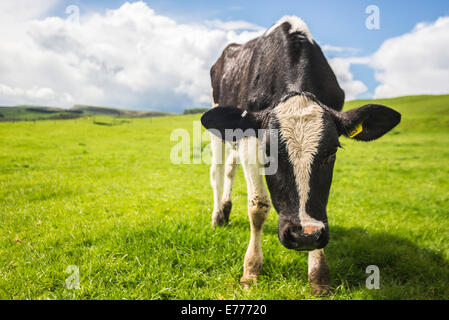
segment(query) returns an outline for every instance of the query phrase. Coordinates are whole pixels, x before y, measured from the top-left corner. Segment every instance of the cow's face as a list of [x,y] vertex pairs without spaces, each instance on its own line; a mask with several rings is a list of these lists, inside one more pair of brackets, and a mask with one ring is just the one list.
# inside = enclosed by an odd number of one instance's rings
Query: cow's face
[[[326,208],[332,178],[333,168],[339,143],[339,135],[337,125],[332,114],[313,100],[301,95],[296,95],[286,99],[275,107],[270,117],[268,126],[271,130],[266,132],[278,135],[278,156],[273,158],[277,163],[277,171],[272,175],[266,176],[267,183],[271,196],[273,204],[279,214],[278,236],[281,242],[286,248],[301,250],[310,250],[324,247],[328,243],[329,237]],[[270,137],[266,137],[268,147]]]
[[[368,141],[377,139],[398,124],[400,120],[400,114],[388,107],[377,105],[368,105],[342,113],[332,110],[321,104],[310,94],[291,94],[282,100],[275,108],[258,113],[246,113],[242,110],[230,107],[213,108],[202,117],[202,124],[209,129],[215,129],[225,138],[225,129],[269,129],[262,132],[259,138],[266,145],[271,161],[276,161],[277,172],[265,176],[273,204],[279,215],[278,235],[281,242],[286,248],[298,250],[312,250],[325,247],[329,240],[329,232],[326,209],[332,178],[334,162],[339,145],[339,136],[343,135],[357,140]],[[272,142],[275,138],[277,142],[277,154],[273,158]]]

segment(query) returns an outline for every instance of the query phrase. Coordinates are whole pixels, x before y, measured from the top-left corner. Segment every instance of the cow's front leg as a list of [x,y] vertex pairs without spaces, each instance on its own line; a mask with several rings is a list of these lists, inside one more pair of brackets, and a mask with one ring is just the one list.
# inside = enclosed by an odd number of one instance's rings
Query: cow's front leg
[[329,270],[324,253],[324,249],[317,249],[309,252],[308,259],[308,281],[312,288],[312,294],[316,295],[320,295],[327,294],[331,293],[330,280]]
[[248,248],[245,255],[244,262],[244,270],[243,275],[240,281],[244,288],[249,288],[252,282],[257,281],[260,271],[262,267],[263,257],[261,245],[262,230],[264,223],[268,216],[271,205],[270,199],[264,183],[263,167],[256,158],[251,156],[259,153],[255,149],[259,148],[258,147],[256,138],[248,138],[239,145],[239,155],[244,172],[247,184],[248,196],[248,214],[250,222],[251,237]]
[[248,208],[248,213],[250,222],[251,236],[248,248],[245,255],[244,264],[244,270],[243,275],[240,281],[244,288],[249,288],[252,282],[258,281],[257,280],[262,267],[263,259],[261,244],[262,231],[263,225],[268,216],[269,211],[271,206],[268,197],[259,197],[258,195],[254,195],[249,201]]

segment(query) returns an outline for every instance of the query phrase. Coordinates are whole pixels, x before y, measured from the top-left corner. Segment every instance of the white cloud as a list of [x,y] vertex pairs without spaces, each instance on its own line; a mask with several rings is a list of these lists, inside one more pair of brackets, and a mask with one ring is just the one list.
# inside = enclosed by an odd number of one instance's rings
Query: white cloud
[[366,92],[368,89],[366,85],[360,80],[355,80],[350,68],[352,64],[365,63],[367,58],[333,58],[328,60],[337,78],[340,85],[345,92],[345,100],[351,100],[355,99],[357,95]]
[[350,70],[352,64],[362,64],[370,66],[375,72],[375,78],[380,84],[375,88],[373,98],[379,98],[421,94],[443,94],[449,92],[449,17],[441,17],[432,23],[418,23],[413,30],[403,35],[386,40],[373,55],[366,57],[352,57],[352,54],[357,53],[357,49],[325,45],[321,47],[328,57],[332,57],[329,61],[340,83],[346,94],[346,100],[354,99],[358,94],[366,92],[368,88],[363,82],[355,80]]
[[242,20],[234,21],[226,21],[226,22],[219,20],[210,20],[212,21],[207,21],[206,20],[205,25],[212,27],[230,31],[231,30],[250,30],[258,32],[264,32],[265,28],[259,26]]
[[[143,2],[127,3],[115,10],[109,10],[104,13],[82,14],[80,24],[58,17],[43,18],[58,0],[18,0],[0,2],[0,57],[0,105],[31,104],[62,106],[68,107],[76,103],[113,106],[125,108],[160,109],[179,111],[188,106],[205,106],[210,104],[210,81],[209,70],[225,46],[231,42],[243,43],[263,33],[264,28],[245,21],[226,21],[215,20],[202,23],[181,24],[170,18],[157,14]],[[385,41],[372,57],[353,58],[360,49],[325,45],[321,48],[330,57],[329,62],[346,94],[347,101],[369,90],[362,81],[356,79],[350,69],[352,64],[365,64],[374,68],[376,78],[381,84],[375,89],[375,97],[383,97],[424,93],[449,93],[449,17],[443,17],[430,24],[418,24],[410,33]]]
[[340,57],[343,56],[353,56],[361,51],[362,50],[358,48],[346,47],[342,47],[326,44],[321,46],[321,48],[327,56],[330,56],[338,54]]
[[49,88],[35,86],[29,89],[25,90],[21,88],[14,87],[10,87],[4,84],[0,84],[0,96],[11,104],[16,104],[17,99],[25,99],[25,101],[29,101],[34,102],[38,101],[42,103],[51,104],[55,101],[63,101],[67,104],[73,103],[73,98],[70,94],[66,93],[60,95],[55,93],[53,89]]
[[[127,108],[153,108],[180,111],[185,107],[210,104],[210,81],[209,70],[225,45],[231,42],[243,43],[263,33],[263,28],[243,21],[224,22],[217,20],[201,24],[180,24],[169,18],[157,14],[143,2],[126,3],[116,10],[109,10],[104,14],[81,15],[80,25],[58,17],[37,20],[50,5],[42,6],[23,15],[20,24],[11,19],[1,24],[14,32],[0,48],[0,104],[41,104],[70,106],[74,103],[105,105]],[[11,5],[6,12],[21,11]],[[0,13],[0,22],[4,17],[5,13]],[[26,1],[29,5],[35,2]]]
[[413,94],[440,94],[449,92],[449,17],[441,17],[432,23],[420,23],[410,32],[400,36],[386,40],[372,57],[370,64],[376,71],[375,74],[376,80],[382,83],[375,89],[374,98],[399,96]]
[[14,1],[4,1],[0,2],[0,9],[1,19],[0,23],[3,23],[13,21],[17,23],[21,23],[30,19],[39,18],[49,10],[58,0],[16,0]]
[[362,81],[354,79],[354,76],[350,69],[353,64],[367,64],[370,60],[366,57],[356,57],[354,56],[362,50],[358,48],[336,46],[327,44],[322,44],[321,48],[327,58],[329,63],[335,74],[340,85],[345,92],[345,100],[354,100],[358,95],[367,91],[368,89],[366,85]]

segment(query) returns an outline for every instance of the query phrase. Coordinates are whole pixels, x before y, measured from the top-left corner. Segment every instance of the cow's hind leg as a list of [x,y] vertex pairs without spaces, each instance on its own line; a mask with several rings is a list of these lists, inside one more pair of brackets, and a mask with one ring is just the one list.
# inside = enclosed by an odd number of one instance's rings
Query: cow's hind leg
[[212,219],[212,227],[223,225],[225,222],[224,214],[222,208],[222,204],[221,200],[223,188],[224,178],[224,165],[225,149],[225,145],[223,141],[217,137],[211,134],[211,147],[212,153],[210,175],[210,180],[213,191],[214,204],[213,208]]
[[323,249],[317,249],[309,252],[308,261],[308,279],[309,283],[312,288],[312,293],[315,295],[320,295],[327,294],[331,293],[330,282],[329,270]]
[[225,223],[229,222],[229,218],[232,207],[232,197],[231,199],[233,185],[235,176],[238,168],[237,157],[237,151],[234,146],[229,149],[229,155],[227,156],[224,173],[224,188],[223,195],[221,201],[221,207],[223,212]]
[[253,159],[252,155],[257,154],[257,139],[252,137],[244,139],[245,141],[240,142],[238,150],[239,157],[243,168],[247,184],[248,200],[248,214],[250,222],[251,236],[248,248],[245,255],[244,264],[244,270],[243,275],[240,281],[244,288],[249,288],[252,282],[254,282],[258,279],[259,273],[262,267],[263,257],[261,245],[262,228],[264,223],[268,216],[271,205],[270,199],[264,183],[263,169],[263,165]]

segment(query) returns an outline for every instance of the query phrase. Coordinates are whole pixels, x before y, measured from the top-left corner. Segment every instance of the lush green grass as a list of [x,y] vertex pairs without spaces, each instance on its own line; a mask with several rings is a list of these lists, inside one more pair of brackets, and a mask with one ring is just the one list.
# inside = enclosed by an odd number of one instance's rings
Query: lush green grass
[[[169,159],[170,149],[177,142],[169,139],[171,131],[176,128],[192,129],[192,121],[199,119],[199,114],[151,119],[137,119],[119,126],[97,126],[87,119],[52,121],[0,123],[1,146],[0,151],[0,298],[12,299],[236,299],[312,299],[307,280],[307,254],[284,249],[277,239],[277,214],[273,209],[264,229],[263,246],[265,260],[260,282],[248,292],[239,287],[244,254],[249,240],[249,228],[246,210],[246,188],[241,169],[236,179],[230,225],[213,230],[210,226],[212,196],[207,165],[172,165]],[[449,299],[449,96],[421,96],[381,101],[403,113],[403,122],[392,132],[376,142],[362,143],[340,138],[344,148],[338,152],[328,210],[332,238],[326,250],[335,294],[327,299]],[[381,290],[365,289],[365,268],[372,264],[380,266]],[[66,269],[69,265],[79,265],[81,281],[79,290],[65,289]],[[350,102],[345,108],[357,107],[361,102]]]

